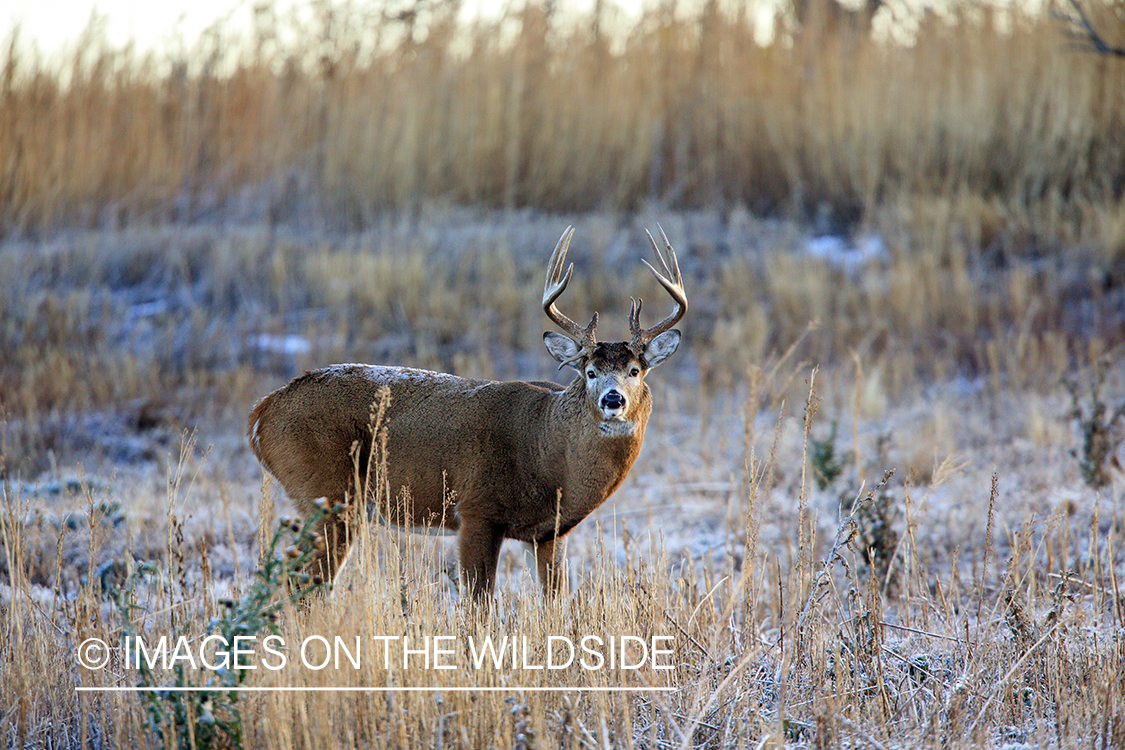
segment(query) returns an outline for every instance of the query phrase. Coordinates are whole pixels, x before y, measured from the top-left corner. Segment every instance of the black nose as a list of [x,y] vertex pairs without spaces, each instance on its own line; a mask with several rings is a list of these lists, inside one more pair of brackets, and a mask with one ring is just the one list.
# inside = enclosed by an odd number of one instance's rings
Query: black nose
[[625,396],[615,390],[609,390],[602,398],[601,403],[602,409],[624,409],[626,402]]

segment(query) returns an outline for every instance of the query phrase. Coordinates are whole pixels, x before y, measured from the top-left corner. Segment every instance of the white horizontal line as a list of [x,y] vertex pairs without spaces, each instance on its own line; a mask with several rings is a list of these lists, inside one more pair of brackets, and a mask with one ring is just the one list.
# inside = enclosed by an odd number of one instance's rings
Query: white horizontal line
[[316,686],[298,687],[272,686],[250,687],[147,686],[108,686],[104,687],[76,686],[76,692],[281,692],[518,692],[661,692],[677,690],[672,686],[659,687],[621,687],[615,686],[563,687],[542,686],[480,687],[453,686],[449,687],[435,686],[411,686],[393,687],[359,686],[321,687]]

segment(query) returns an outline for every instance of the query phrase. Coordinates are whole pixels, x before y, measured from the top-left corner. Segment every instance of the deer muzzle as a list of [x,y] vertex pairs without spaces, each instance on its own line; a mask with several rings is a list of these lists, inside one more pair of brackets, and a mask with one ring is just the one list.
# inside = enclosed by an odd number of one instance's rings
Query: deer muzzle
[[602,394],[600,401],[600,407],[606,419],[619,417],[624,415],[627,402],[625,396],[615,389],[611,388]]

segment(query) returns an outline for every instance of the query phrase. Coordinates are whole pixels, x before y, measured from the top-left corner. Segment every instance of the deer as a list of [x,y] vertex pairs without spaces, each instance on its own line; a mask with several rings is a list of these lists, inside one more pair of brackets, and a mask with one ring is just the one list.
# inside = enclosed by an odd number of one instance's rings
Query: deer
[[[307,372],[259,400],[248,417],[248,438],[254,454],[303,514],[312,514],[325,497],[330,506],[375,493],[362,485],[375,459],[383,462],[384,485],[396,499],[370,511],[397,528],[456,534],[461,591],[473,602],[492,600],[502,540],[511,539],[527,544],[545,597],[554,598],[563,589],[561,543],[565,535],[608,499],[623,482],[640,453],[653,403],[645,375],[676,353],[682,332],[674,327],[687,313],[688,302],[676,254],[661,228],[666,255],[645,230],[662,270],[641,258],[675,303],[672,313],[651,328],[641,327],[641,298],[633,299],[628,318],[631,340],[611,343],[596,340],[597,312],[583,328],[555,306],[573,277],[574,263],[563,270],[574,227],[565,229],[548,262],[542,301],[543,312],[562,332],[544,332],[543,343],[560,370],[569,366],[577,373],[567,386],[543,381],[489,381],[400,366],[341,364]],[[324,543],[305,568],[311,579],[332,584],[345,560],[353,534],[347,514],[323,514],[317,532]],[[380,399],[381,420],[373,426],[373,407]]]

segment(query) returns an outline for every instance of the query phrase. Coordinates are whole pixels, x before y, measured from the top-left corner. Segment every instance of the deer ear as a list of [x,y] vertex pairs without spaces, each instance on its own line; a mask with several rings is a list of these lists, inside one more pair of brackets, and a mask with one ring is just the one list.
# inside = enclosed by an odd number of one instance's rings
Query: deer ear
[[543,336],[544,343],[548,351],[556,361],[563,365],[569,364],[577,369],[581,369],[576,360],[580,352],[578,344],[567,336],[553,332],[546,332]]
[[644,358],[649,368],[654,367],[660,364],[670,357],[677,349],[681,339],[681,332],[675,328],[661,334],[652,339],[644,348]]

